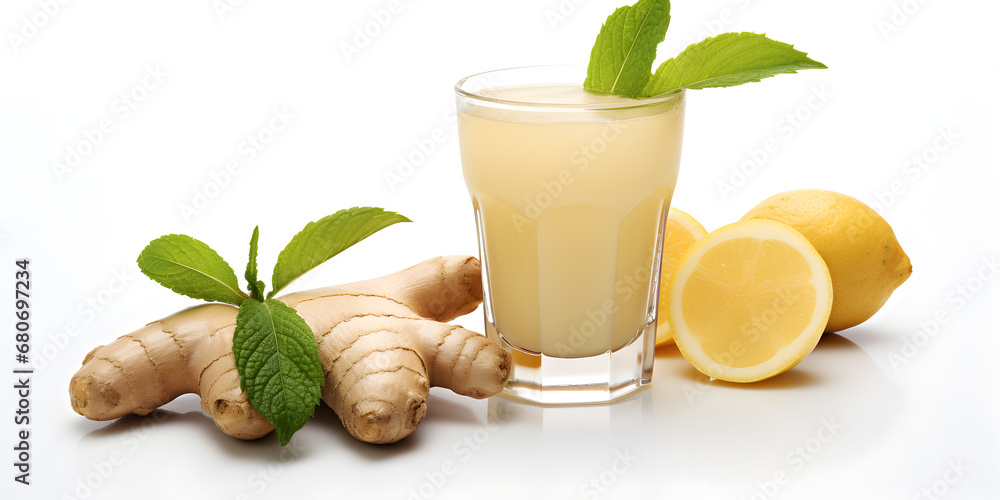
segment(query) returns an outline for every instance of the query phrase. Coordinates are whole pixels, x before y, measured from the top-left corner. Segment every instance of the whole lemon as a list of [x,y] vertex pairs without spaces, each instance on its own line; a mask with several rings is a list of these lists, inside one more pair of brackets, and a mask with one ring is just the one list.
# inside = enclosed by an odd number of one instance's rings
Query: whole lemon
[[786,224],[797,230],[814,246],[829,268],[833,286],[833,305],[826,331],[835,332],[855,326],[867,320],[881,308],[895,289],[908,279],[912,272],[911,262],[901,247],[888,223],[872,209],[860,201],[840,193],[815,189],[807,189],[777,194],[767,199],[749,211],[742,219],[767,219]]

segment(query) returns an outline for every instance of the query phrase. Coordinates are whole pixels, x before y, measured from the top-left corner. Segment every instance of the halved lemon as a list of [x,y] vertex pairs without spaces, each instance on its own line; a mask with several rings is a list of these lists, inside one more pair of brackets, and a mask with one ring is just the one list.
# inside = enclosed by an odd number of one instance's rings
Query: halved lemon
[[681,261],[668,289],[672,332],[681,353],[696,369],[713,378],[733,382],[751,382],[766,379],[794,367],[816,346],[824,330],[831,311],[833,295],[830,273],[821,256],[800,233],[786,225],[768,220],[746,220],[725,226],[711,233],[690,248]]
[[669,344],[673,342],[670,324],[667,320],[669,313],[667,294],[668,285],[674,274],[681,259],[686,251],[695,243],[708,234],[704,227],[690,215],[678,209],[670,207],[665,228],[661,268],[660,291],[658,305],[658,319],[656,341],[656,346]]

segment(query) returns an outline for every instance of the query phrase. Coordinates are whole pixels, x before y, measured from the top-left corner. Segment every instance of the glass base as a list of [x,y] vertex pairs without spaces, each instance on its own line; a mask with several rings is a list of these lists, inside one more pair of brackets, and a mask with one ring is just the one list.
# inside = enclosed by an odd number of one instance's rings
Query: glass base
[[523,351],[509,344],[488,318],[486,324],[487,336],[499,344],[512,355],[511,372],[503,392],[513,397],[543,404],[580,404],[609,402],[627,395],[651,382],[656,338],[654,315],[652,323],[648,324],[631,343],[615,351],[582,358],[559,358]]

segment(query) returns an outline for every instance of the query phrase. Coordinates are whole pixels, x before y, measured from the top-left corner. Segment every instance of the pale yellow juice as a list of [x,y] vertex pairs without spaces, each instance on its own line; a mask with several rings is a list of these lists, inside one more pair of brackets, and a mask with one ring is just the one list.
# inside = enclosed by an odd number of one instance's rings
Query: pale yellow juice
[[619,349],[635,339],[655,316],[655,301],[649,306],[659,236],[678,174],[684,109],[682,97],[636,109],[634,101],[618,97],[592,95],[576,85],[537,85],[490,89],[477,94],[490,99],[554,105],[510,107],[472,104],[459,107],[459,123],[463,170],[479,223],[481,253],[487,277],[486,301],[497,332],[512,346],[528,352],[563,358],[588,357]]

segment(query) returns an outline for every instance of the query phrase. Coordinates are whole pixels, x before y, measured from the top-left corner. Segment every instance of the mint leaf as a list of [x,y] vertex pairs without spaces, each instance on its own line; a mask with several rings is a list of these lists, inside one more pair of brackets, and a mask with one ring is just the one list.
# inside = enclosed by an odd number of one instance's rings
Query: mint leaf
[[250,243],[249,258],[245,274],[245,278],[248,283],[248,290],[251,294],[251,297],[257,300],[263,300],[265,287],[264,282],[258,279],[257,259],[258,249],[259,225],[254,230]]
[[272,277],[272,289],[267,298],[272,297],[290,283],[302,275],[353,245],[382,229],[398,222],[411,222],[407,218],[396,213],[373,207],[357,207],[343,210],[306,225],[304,229],[295,236],[279,255]]
[[650,70],[656,54],[656,46],[663,41],[670,21],[670,4],[668,0],[639,0],[636,4],[619,8],[607,18],[598,35],[590,57],[586,79],[583,85],[586,89],[629,97],[639,97],[650,78]]
[[255,299],[247,299],[240,305],[233,340],[233,351],[242,389],[248,396],[250,403],[275,427],[281,446],[286,445],[294,433],[303,427],[308,419],[312,417],[321,397],[321,388],[324,384],[324,372],[318,356],[318,344],[310,328],[294,309],[275,299],[262,302]]
[[677,56],[661,64],[644,89],[643,95],[652,96],[681,89],[699,89],[713,87],[728,87],[750,82],[757,82],[764,78],[805,69],[824,69],[826,66],[807,57],[806,53],[794,49],[792,45],[770,39],[761,34],[745,33],[725,33],[689,46]]
[[220,256],[205,243],[185,235],[172,234],[163,236],[151,242],[140,254],[137,261],[142,272],[150,278],[177,293],[198,299],[239,305],[248,296],[240,290],[236,273]]

